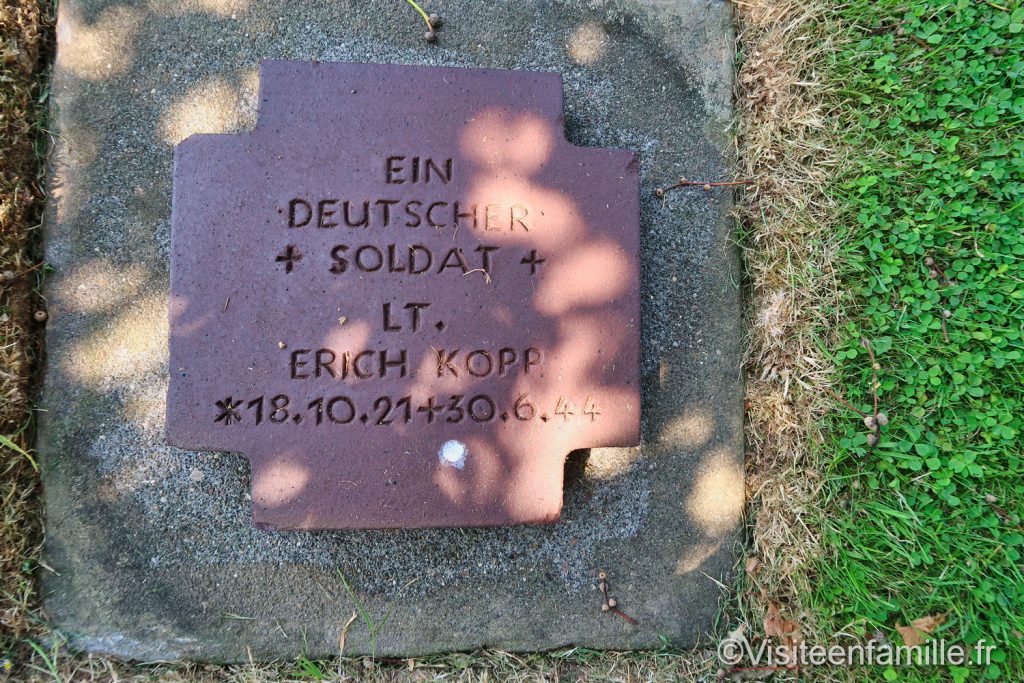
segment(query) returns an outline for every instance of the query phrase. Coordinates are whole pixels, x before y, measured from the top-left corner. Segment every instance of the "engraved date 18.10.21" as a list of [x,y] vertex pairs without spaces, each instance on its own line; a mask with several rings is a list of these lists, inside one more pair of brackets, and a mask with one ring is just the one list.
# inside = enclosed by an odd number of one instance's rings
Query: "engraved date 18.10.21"
[[429,425],[436,421],[457,424],[467,420],[477,423],[489,423],[496,419],[506,422],[510,420],[525,421],[536,419],[546,422],[557,419],[566,422],[573,419],[597,420],[602,412],[592,396],[586,396],[582,401],[574,402],[563,396],[559,397],[550,415],[533,403],[527,394],[520,394],[512,406],[502,407],[491,396],[480,394],[470,397],[458,394],[445,397],[431,395],[418,407],[411,396],[398,397],[380,396],[369,406],[358,407],[355,399],[347,396],[317,397],[307,402],[295,401],[286,393],[272,396],[258,396],[251,399],[236,399],[233,395],[214,402],[214,422],[222,426],[246,424],[323,424],[346,425],[355,423],[383,426],[424,421]]

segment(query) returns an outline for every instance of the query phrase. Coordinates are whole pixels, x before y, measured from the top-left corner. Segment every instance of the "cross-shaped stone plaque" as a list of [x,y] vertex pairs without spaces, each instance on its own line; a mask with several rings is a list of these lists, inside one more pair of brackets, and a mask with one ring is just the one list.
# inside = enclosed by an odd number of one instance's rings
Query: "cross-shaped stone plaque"
[[564,457],[575,448],[639,445],[638,161],[633,151],[576,147],[563,139],[561,79],[557,74],[466,69],[273,61],[262,64],[258,124],[250,134],[193,136],[179,145],[175,159],[171,271],[168,441],[185,449],[239,451],[251,460],[254,522],[269,529],[343,529],[504,525],[551,522],[560,517]]

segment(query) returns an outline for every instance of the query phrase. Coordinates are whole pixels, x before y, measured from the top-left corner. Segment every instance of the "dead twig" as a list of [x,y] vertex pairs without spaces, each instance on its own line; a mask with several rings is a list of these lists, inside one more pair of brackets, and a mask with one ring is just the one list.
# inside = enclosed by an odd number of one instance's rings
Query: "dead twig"
[[829,387],[824,388],[826,392],[834,398],[859,415],[863,420],[865,426],[871,430],[867,438],[868,447],[872,448],[879,443],[881,434],[881,427],[887,425],[889,421],[887,414],[879,409],[879,401],[878,390],[880,386],[878,375],[881,367],[876,358],[870,343],[867,338],[861,337],[861,346],[867,351],[871,364],[872,376],[870,389],[872,398],[872,413],[868,413],[859,409],[838,393]]
[[865,418],[869,417],[869,414],[857,408],[840,394],[830,388],[826,388],[826,391],[834,398],[839,401],[862,417]]
[[602,607],[602,611],[610,612],[618,616],[633,625],[637,625],[638,621],[632,617],[621,611],[618,607],[616,598],[610,596],[607,581],[607,573],[601,570],[598,574],[598,586],[603,598]]
[[637,625],[639,622],[635,619],[615,607],[611,607],[610,611],[628,622],[633,625]]
[[[941,287],[946,287],[950,286],[954,283],[947,275],[943,268],[931,255],[925,257],[924,263],[929,269],[929,278],[938,280]],[[947,324],[947,320],[952,317],[952,312],[948,307],[948,297],[943,294],[942,299],[944,306],[940,318],[942,336],[945,343],[950,343]]]
[[406,0],[420,15],[424,21],[428,29],[424,37],[428,43],[434,43],[437,39],[437,30],[441,29],[442,23],[441,18],[436,14],[427,14],[416,0]]

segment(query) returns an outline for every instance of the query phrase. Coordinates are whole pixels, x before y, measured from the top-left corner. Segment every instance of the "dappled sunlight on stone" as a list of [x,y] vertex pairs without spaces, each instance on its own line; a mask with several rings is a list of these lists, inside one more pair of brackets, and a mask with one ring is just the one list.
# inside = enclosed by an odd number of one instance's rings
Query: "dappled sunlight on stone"
[[106,259],[97,259],[83,264],[67,274],[68,308],[76,312],[87,313],[109,311],[125,300],[136,296],[146,284],[148,273],[146,268],[137,264],[116,268]]
[[718,552],[722,545],[721,541],[716,542],[711,542],[701,543],[685,546],[682,552],[682,556],[677,563],[674,573],[678,576],[698,570],[704,563]]
[[58,11],[57,33],[61,48],[57,51],[56,64],[59,69],[65,69],[74,75],[93,82],[122,75],[131,67],[135,54],[134,43],[137,32],[144,18],[144,13],[134,8],[123,6],[110,7],[102,11],[93,23],[87,24],[79,20],[72,5],[68,3],[60,3]]
[[710,538],[718,538],[732,531],[739,522],[742,514],[744,499],[744,482],[741,464],[737,462],[731,451],[727,449],[714,449],[703,459],[698,467],[694,485],[685,503],[685,508],[694,524]]
[[344,325],[340,323],[341,318],[339,315],[339,323],[331,328],[323,339],[323,347],[329,349],[361,349],[367,346],[371,336],[371,326],[369,322],[364,320],[351,321],[345,319]]
[[563,502],[561,487],[538,487],[531,485],[537,480],[521,468],[505,475],[504,481],[495,482],[491,489],[500,489],[505,491],[504,508],[509,518],[515,523],[541,524],[558,521]]
[[506,474],[500,457],[493,445],[487,438],[470,437],[466,439],[467,446],[466,467],[472,467],[473,481],[468,485],[473,502],[479,505],[484,505],[492,501],[496,495],[505,489],[506,483],[503,479]]
[[106,385],[112,381],[128,378],[162,369],[166,364],[168,322],[167,317],[167,297],[164,292],[143,298],[101,329],[75,344],[68,352],[66,358],[69,373],[80,381],[96,385]]
[[703,406],[695,406],[690,408],[683,414],[669,421],[661,431],[661,440],[665,443],[677,447],[692,450],[698,449],[708,444],[714,435],[715,427],[715,420],[714,415],[710,408]]
[[245,99],[241,90],[231,86],[223,78],[215,77],[193,87],[169,106],[161,117],[159,127],[161,136],[168,144],[177,144],[194,134],[203,133],[221,133],[237,131],[245,128],[249,119],[242,104]]
[[[465,372],[455,377],[449,372],[444,372],[446,356],[452,351],[441,348],[431,347],[424,351],[418,364],[413,365],[414,369],[411,374],[415,381],[411,386],[408,393],[417,401],[425,400],[431,395],[440,390],[453,394],[462,393],[469,389],[474,380],[472,376]],[[440,355],[445,352],[445,356]]]
[[288,459],[290,454],[282,454],[279,461],[266,464],[253,474],[252,495],[254,503],[262,506],[274,508],[288,503],[300,495],[305,488],[311,477],[309,471],[304,467],[298,464],[292,459]]
[[143,386],[129,385],[125,392],[126,396],[123,401],[126,418],[141,432],[155,436],[162,434],[163,420],[166,409],[166,403],[163,390],[164,386],[162,382],[153,387],[147,382]]
[[205,13],[221,17],[235,18],[240,14],[247,11],[252,4],[252,0],[149,0],[148,6],[151,11],[163,15],[182,15],[188,13]]
[[161,439],[164,432],[164,422],[166,407],[166,379],[163,374],[154,372],[146,375],[141,375],[125,378],[108,388],[115,393],[123,406],[126,428],[134,433],[148,438]]
[[514,324],[515,316],[510,307],[504,304],[499,303],[494,306],[489,313],[494,321],[505,327],[508,327]]
[[[642,455],[639,447],[629,447],[627,448],[595,448],[591,449],[586,465],[586,477],[591,480],[612,481],[624,475],[633,468]],[[649,452],[645,457],[650,458]]]
[[622,247],[612,240],[605,239],[581,246],[569,254],[552,260],[551,269],[534,298],[536,308],[546,315],[555,316],[562,315],[578,307],[605,306],[620,296],[635,279],[635,267]]
[[56,219],[69,224],[77,219],[88,197],[88,190],[82,180],[82,175],[95,160],[99,153],[101,142],[100,134],[92,126],[65,124],[67,136],[55,138],[53,150],[53,174],[49,186],[52,203],[56,210]]
[[[491,230],[486,228],[486,217],[480,219],[481,227],[480,234],[485,235],[489,241],[497,243],[528,243],[539,248],[551,250],[568,244],[583,237],[586,228],[574,202],[561,192],[533,184],[520,178],[498,173],[494,176],[479,178],[469,194],[469,201],[479,203],[482,214],[489,205],[492,209],[493,223],[501,227]],[[525,214],[520,207],[526,208]]]
[[590,21],[579,26],[568,39],[567,49],[571,58],[577,63],[583,65],[591,65],[597,62],[606,54],[608,47],[608,37],[603,27],[596,22]]
[[549,124],[540,117],[533,114],[511,115],[499,109],[490,109],[477,113],[461,134],[460,146],[464,153],[482,167],[490,169],[509,169],[519,173],[531,174],[540,170],[549,159],[554,146],[554,134]]
[[465,470],[459,470],[453,467],[438,466],[434,470],[432,479],[445,497],[455,505],[461,505],[465,502],[467,491],[473,485],[467,478]]
[[[115,429],[108,430],[92,443],[89,452],[89,457],[94,458],[99,465],[102,478],[101,490],[97,491],[102,501],[109,503],[118,501],[128,494],[133,494],[175,478],[183,479],[187,476],[179,464],[169,465],[166,459],[138,457],[140,453],[149,451],[144,435],[129,426]],[[120,454],[115,463],[104,463],[103,454],[111,452]],[[156,450],[163,452],[166,447],[158,446]]]
[[169,319],[171,324],[176,326],[188,333],[197,333],[213,322],[216,316],[214,312],[208,312],[185,323],[189,312],[190,300],[185,297],[173,295],[169,295]]
[[259,71],[255,68],[244,70],[238,79],[239,105],[239,117],[243,122],[243,126],[248,130],[256,125],[257,116],[259,91]]

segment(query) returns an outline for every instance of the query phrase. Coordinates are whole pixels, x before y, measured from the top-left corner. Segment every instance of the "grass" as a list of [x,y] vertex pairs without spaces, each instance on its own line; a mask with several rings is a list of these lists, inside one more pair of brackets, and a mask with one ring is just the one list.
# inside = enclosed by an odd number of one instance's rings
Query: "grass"
[[[836,209],[834,224],[841,249],[834,262],[841,291],[841,324],[827,353],[836,373],[833,382],[853,407],[838,406],[827,416],[825,450],[829,453],[821,528],[823,551],[811,603],[836,630],[846,625],[898,639],[893,627],[930,614],[946,617],[936,636],[970,644],[982,639],[999,647],[984,677],[1024,680],[1024,586],[1021,502],[1024,491],[1024,362],[1024,10],[1019,2],[851,1],[835,9],[835,21],[843,27],[842,46],[825,70],[834,96],[832,117],[845,123],[838,143],[848,149],[847,159],[826,190]],[[946,676],[963,681],[969,670],[952,666],[945,674],[898,672],[900,678]]]
[[[999,646],[992,666],[863,670],[807,669],[799,675],[821,680],[1024,680],[1024,601],[1022,508],[1024,268],[1024,11],[1019,0],[853,0],[838,2],[748,0],[736,3],[740,50],[737,91],[739,176],[757,180],[739,202],[748,304],[747,396],[750,558],[722,618],[758,634],[775,608],[808,639],[829,644],[837,632],[901,642],[898,627],[931,615],[943,620],[934,635],[966,644],[983,639]],[[717,666],[710,652],[603,653],[577,648],[536,655],[485,652],[389,662],[346,658],[221,667],[210,665],[142,666],[70,652],[40,620],[34,577],[40,524],[29,415],[37,277],[34,229],[39,224],[50,16],[48,6],[31,0],[9,0],[0,11],[3,38],[0,83],[0,272],[6,271],[0,302],[0,421],[2,427],[0,647],[14,680],[239,681],[312,680],[665,680],[711,678]],[[388,621],[365,614],[353,626],[379,632]]]
[[[376,658],[378,637],[386,626],[392,615],[394,605],[390,602],[385,612],[378,620],[374,619],[358,598],[340,568],[338,574],[339,579],[362,620],[364,626],[369,634],[371,651],[371,658]],[[401,595],[408,587],[418,580],[414,577],[400,589],[397,595]],[[344,647],[340,644],[339,648],[343,653]],[[343,628],[343,634],[348,630]]]

